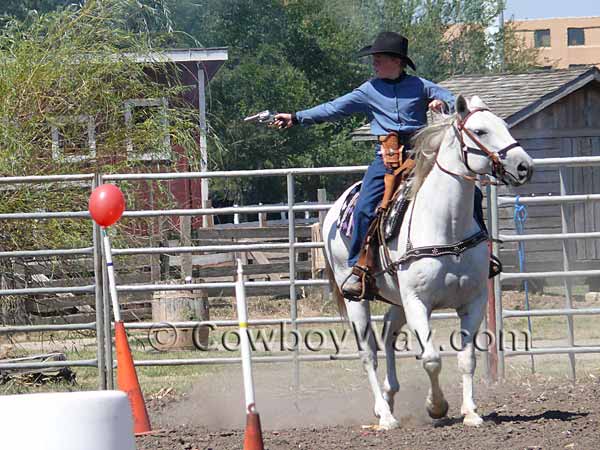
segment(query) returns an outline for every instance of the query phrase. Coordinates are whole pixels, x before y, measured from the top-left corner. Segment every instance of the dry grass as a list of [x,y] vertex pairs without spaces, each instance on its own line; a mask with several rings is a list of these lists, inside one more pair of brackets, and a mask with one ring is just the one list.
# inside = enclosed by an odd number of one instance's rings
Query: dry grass
[[[168,389],[175,393],[184,393],[194,384],[205,377],[222,376],[232,370],[238,372],[239,366],[219,365],[183,365],[179,366],[144,367],[138,369],[141,383],[148,395],[158,395]],[[71,359],[93,359],[95,355],[95,344],[93,336],[77,334],[57,333],[40,333],[32,340],[2,347],[4,352],[10,352],[10,357],[52,351],[62,351]],[[148,345],[147,332],[130,332],[130,340],[135,360],[197,358],[238,356],[239,352],[218,352],[190,351],[157,352]],[[567,345],[567,319],[562,317],[541,317],[532,319],[534,347]],[[93,389],[97,387],[97,376],[94,368],[76,368],[77,384],[72,386],[64,384],[37,386],[24,386],[14,382],[3,385],[0,389],[5,393],[58,390],[78,390]],[[291,312],[289,299],[277,298],[251,298],[248,306],[250,319],[287,318]],[[576,345],[600,345],[600,333],[594,316],[580,316],[574,318]],[[322,301],[319,295],[298,299],[298,317],[333,316],[338,315],[333,304]],[[551,356],[536,356],[535,361],[536,371],[550,376],[566,378],[569,374],[568,355]],[[434,340],[439,346],[448,344],[452,332],[458,328],[458,320],[434,320]],[[506,372],[508,378],[519,377],[531,372],[531,360],[529,356],[506,358]],[[576,356],[579,376],[597,376],[600,372],[600,358],[595,354]],[[531,309],[557,308],[564,306],[564,297],[553,294],[536,294],[530,296]],[[235,319],[234,299],[219,299],[211,310],[211,319]],[[423,376],[419,361],[404,358],[397,363],[402,377],[419,377]],[[342,377],[350,372],[350,378],[359,377],[362,370],[358,361],[334,362]],[[309,330],[323,330],[328,338],[333,331],[341,337],[346,326],[340,324],[322,326],[300,326],[299,330],[304,337]],[[524,309],[523,292],[504,292],[504,307],[512,309]],[[527,330],[526,318],[505,319],[505,329],[516,331]],[[280,352],[277,344],[270,353],[259,344],[255,355],[290,355],[288,351]],[[575,307],[596,307],[600,305],[584,300],[583,294],[574,298]],[[449,367],[444,376],[449,382],[456,376],[454,362],[450,358],[444,367]],[[342,352],[356,352],[354,338],[350,332]],[[372,305],[373,314],[383,314],[387,308],[385,304],[377,302]],[[213,337],[218,343],[228,329],[220,327],[213,332]],[[329,354],[335,352],[332,342],[329,338],[320,354]],[[274,330],[274,341],[279,343],[279,327],[261,327],[266,331]],[[318,367],[331,363],[302,363],[302,366]],[[227,341],[235,342],[235,336],[229,335]],[[483,373],[481,363],[479,373]]]

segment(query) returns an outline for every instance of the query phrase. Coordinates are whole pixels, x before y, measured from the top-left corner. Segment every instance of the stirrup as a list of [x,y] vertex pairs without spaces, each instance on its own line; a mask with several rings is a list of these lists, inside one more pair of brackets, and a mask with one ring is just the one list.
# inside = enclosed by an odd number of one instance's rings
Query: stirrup
[[503,270],[503,266],[501,262],[498,257],[492,254],[490,254],[489,267],[489,273],[488,278],[492,278],[500,274]]
[[[373,298],[373,291],[372,287],[375,281],[369,271],[369,269],[358,265],[355,265],[352,269],[351,273],[344,282],[341,287],[342,293],[344,297],[351,301],[372,300]],[[361,286],[356,289],[348,289],[352,286],[347,286],[348,281],[354,274],[358,279]]]

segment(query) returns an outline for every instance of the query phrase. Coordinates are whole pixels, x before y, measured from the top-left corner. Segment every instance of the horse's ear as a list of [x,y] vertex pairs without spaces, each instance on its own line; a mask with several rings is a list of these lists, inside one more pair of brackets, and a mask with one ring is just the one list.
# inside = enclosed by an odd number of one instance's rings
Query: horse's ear
[[468,115],[469,111],[468,105],[466,100],[463,96],[459,94],[456,98],[455,103],[455,110],[458,116],[462,119],[463,119]]
[[471,97],[470,101],[468,103],[469,107],[471,110],[476,108],[485,109],[489,109],[485,102],[478,96],[476,95]]

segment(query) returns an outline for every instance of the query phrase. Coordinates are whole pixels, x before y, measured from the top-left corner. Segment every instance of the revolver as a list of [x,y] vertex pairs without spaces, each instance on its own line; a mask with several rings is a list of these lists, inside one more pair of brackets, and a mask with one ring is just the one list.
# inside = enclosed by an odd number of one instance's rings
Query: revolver
[[269,111],[270,110],[265,110],[253,115],[244,118],[244,122],[255,122],[263,124],[271,124],[274,120],[274,118],[277,113]]

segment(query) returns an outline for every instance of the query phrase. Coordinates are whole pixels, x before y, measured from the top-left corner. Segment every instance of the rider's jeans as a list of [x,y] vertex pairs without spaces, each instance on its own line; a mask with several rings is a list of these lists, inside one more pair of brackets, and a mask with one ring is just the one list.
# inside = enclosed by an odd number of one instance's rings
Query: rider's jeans
[[375,159],[368,168],[363,180],[358,200],[353,213],[353,227],[348,259],[348,266],[352,267],[357,263],[360,251],[368,230],[370,224],[375,217],[377,207],[383,197],[384,189],[384,177],[387,170],[384,165],[381,155],[377,153]]

